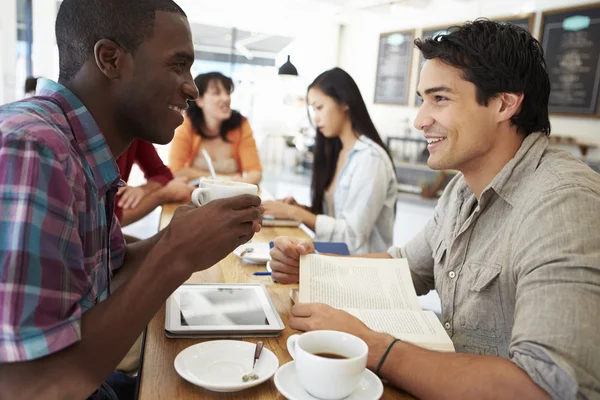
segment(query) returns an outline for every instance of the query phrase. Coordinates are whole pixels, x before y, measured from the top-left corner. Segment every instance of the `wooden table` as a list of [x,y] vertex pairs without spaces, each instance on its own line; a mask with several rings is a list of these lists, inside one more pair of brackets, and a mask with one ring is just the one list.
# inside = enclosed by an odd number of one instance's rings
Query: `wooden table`
[[[275,386],[272,379],[258,386],[240,392],[226,393],[218,393],[209,391],[189,383],[177,375],[173,365],[176,355],[188,346],[211,339],[166,339],[164,328],[165,309],[164,305],[148,325],[142,350],[142,364],[140,373],[139,400],[166,399],[284,399]],[[278,357],[280,366],[292,360],[287,350],[286,344],[288,337],[297,332],[288,327],[289,314],[292,304],[289,294],[290,289],[298,285],[282,285],[273,283],[268,276],[252,276],[253,271],[264,271],[264,266],[255,266],[245,265],[238,256],[231,254],[210,269],[194,274],[188,282],[195,283],[209,282],[214,283],[260,283],[264,284],[286,327],[279,338],[250,338],[242,340],[255,343],[259,340],[264,340],[266,346]],[[253,242],[268,242],[279,236],[308,237],[300,228],[264,228],[253,238]],[[386,386],[382,399],[411,399],[411,396]],[[169,222],[177,205],[164,205],[161,217],[161,228],[165,227]]]

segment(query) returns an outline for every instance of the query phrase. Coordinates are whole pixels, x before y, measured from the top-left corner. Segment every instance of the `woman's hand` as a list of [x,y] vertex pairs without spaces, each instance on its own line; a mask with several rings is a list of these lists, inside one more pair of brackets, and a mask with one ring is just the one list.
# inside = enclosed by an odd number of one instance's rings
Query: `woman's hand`
[[180,178],[175,178],[167,183],[161,190],[162,190],[165,201],[174,202],[189,202],[191,197],[191,193],[194,191],[195,187],[188,184],[189,180],[183,177],[178,177]]
[[194,167],[189,167],[179,170],[173,175],[177,178],[185,178],[189,180],[205,177],[211,177],[209,171],[202,170]]
[[133,187],[127,186],[125,187],[119,188],[117,195],[119,198],[117,205],[123,209],[135,209],[147,194],[146,190],[142,187]]
[[308,208],[304,206],[287,204],[282,201],[263,201],[263,205],[265,209],[265,214],[272,216],[277,219],[288,219],[298,221],[305,225],[311,230],[315,230],[317,217]]
[[286,197],[280,200],[279,201],[285,204],[296,206],[301,206],[300,204],[296,202],[296,201],[293,197],[289,196],[291,197]]
[[260,171],[247,171],[247,172],[235,174],[228,177],[233,181],[248,183],[258,185],[260,182],[262,178],[262,172]]
[[295,219],[293,215],[294,208],[298,207],[294,205],[286,204],[281,201],[265,201],[262,203],[265,209],[265,214],[270,215],[278,219]]

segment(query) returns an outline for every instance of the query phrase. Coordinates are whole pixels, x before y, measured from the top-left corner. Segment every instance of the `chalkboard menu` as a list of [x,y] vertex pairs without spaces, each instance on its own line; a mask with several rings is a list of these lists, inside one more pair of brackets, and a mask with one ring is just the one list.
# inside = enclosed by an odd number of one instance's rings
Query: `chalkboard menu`
[[[533,18],[534,14],[529,14],[525,16],[517,18],[511,18],[493,19],[505,23],[510,23],[521,27],[531,31],[533,23]],[[449,25],[447,28],[442,27],[423,29],[421,37],[424,40],[435,36],[447,34],[447,29],[453,25]],[[419,65],[419,72],[421,71],[426,61],[419,51],[419,56],[420,60]],[[415,106],[420,106],[423,101],[419,96],[416,96],[415,101]]]
[[397,32],[387,33],[380,35],[376,80],[375,95],[374,103],[382,103],[402,105],[408,105],[408,92],[410,80],[411,55],[413,49],[414,31],[408,32]]
[[552,11],[542,14],[541,35],[541,40],[544,51],[550,79],[551,87],[549,106],[549,112],[554,113],[600,116],[598,104],[599,100],[600,72],[600,4],[583,7]]

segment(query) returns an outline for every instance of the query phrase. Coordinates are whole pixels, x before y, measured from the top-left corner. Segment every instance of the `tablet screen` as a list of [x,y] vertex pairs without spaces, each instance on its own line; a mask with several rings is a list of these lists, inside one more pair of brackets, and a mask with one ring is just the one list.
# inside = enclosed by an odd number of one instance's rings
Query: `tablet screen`
[[224,288],[210,287],[195,287],[194,290],[181,290],[179,297],[180,320],[181,326],[210,326],[269,325],[268,321],[255,288],[249,287]]

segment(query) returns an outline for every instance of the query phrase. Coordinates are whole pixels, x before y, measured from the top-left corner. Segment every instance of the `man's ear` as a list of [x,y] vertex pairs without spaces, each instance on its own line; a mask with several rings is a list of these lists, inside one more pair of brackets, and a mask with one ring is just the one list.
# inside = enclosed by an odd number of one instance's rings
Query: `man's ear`
[[128,68],[129,60],[129,54],[119,45],[113,41],[108,39],[101,39],[95,44],[94,49],[95,62],[101,72],[109,79],[118,79],[122,77]]
[[524,93],[501,93],[499,97],[499,101],[498,122],[509,120],[520,111],[524,96]]

